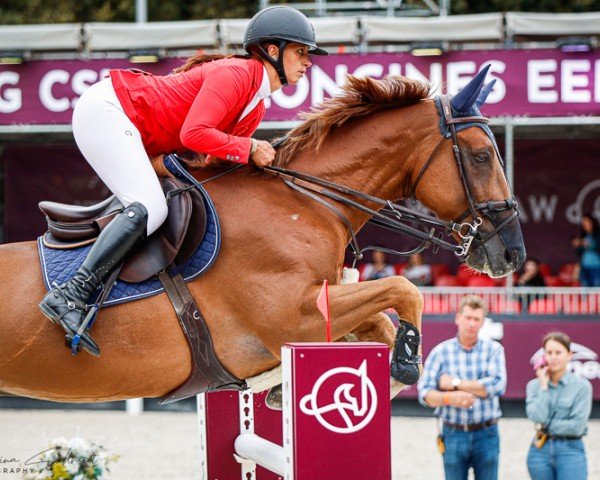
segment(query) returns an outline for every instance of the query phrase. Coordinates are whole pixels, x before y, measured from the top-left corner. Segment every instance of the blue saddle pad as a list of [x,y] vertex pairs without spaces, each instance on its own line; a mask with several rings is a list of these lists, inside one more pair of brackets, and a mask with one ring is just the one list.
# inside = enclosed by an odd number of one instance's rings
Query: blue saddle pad
[[[189,184],[193,182],[197,188],[203,195],[207,216],[206,232],[201,243],[196,251],[187,262],[171,270],[172,274],[180,273],[186,282],[198,277],[210,268],[216,259],[220,248],[221,234],[218,216],[214,205],[205,189],[193,179],[188,172],[184,170],[174,156],[170,156],[165,159],[165,164],[174,175],[184,182]],[[60,285],[71,279],[82,264],[92,246],[91,245],[69,250],[47,248],[43,243],[41,236],[38,240],[38,247],[44,282],[48,290],[54,282]],[[111,305],[144,298],[158,294],[164,290],[159,280],[154,277],[143,282],[137,283],[130,283],[120,280],[116,282],[104,304]],[[95,297],[90,300],[90,305],[94,303]]]

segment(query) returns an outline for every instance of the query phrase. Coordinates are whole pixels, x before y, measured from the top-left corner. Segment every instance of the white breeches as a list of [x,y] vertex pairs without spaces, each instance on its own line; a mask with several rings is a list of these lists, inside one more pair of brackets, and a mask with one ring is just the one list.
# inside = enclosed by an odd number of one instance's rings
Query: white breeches
[[74,138],[82,154],[101,179],[107,186],[126,207],[135,202],[141,203],[148,211],[147,235],[149,235],[158,229],[167,217],[168,208],[164,194],[144,147],[140,133],[125,113],[116,95],[110,79],[105,79],[88,88],[78,100],[74,109],[72,122]]

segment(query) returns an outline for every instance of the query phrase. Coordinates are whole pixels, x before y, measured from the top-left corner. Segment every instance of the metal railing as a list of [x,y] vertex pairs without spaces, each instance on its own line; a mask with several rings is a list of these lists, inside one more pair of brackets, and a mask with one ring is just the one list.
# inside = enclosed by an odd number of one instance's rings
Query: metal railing
[[479,295],[486,301],[490,314],[543,315],[596,316],[600,321],[600,288],[568,287],[555,287],[549,288],[529,287],[419,287],[424,297],[424,314],[450,315],[456,312],[461,300],[465,295],[472,294]]

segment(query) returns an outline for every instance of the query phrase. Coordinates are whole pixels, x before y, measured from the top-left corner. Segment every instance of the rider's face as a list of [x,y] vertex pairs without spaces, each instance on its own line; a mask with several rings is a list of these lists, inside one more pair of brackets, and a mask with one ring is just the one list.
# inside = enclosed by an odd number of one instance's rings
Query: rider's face
[[[292,42],[285,47],[284,52],[283,64],[286,76],[289,84],[294,85],[298,83],[300,79],[304,76],[308,68],[312,65],[308,51],[309,47],[303,44]],[[267,52],[275,61],[278,57],[279,53],[279,49],[276,45],[272,44],[268,46]],[[280,84],[277,88],[281,86]]]
[[287,79],[289,84],[294,85],[298,83],[312,64],[310,60],[308,51],[309,47],[299,43],[289,43],[284,50],[284,59],[283,63]]

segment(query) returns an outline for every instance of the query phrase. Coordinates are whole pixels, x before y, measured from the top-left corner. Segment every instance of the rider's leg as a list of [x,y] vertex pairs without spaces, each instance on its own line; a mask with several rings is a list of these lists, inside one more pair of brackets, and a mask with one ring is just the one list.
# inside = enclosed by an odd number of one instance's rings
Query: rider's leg
[[[134,203],[117,215],[101,233],[91,249],[86,259],[73,278],[63,285],[53,288],[44,298],[39,305],[42,312],[54,322],[60,324],[72,341],[87,314],[86,305],[89,299],[114,268],[140,239],[145,235],[147,220],[147,213],[145,207],[138,203]],[[90,353],[96,356],[100,355],[100,351],[88,332],[81,333],[81,346]]]
[[[140,133],[124,112],[115,94],[111,81],[106,79],[89,88],[79,100],[75,108],[73,118],[73,133],[78,146],[88,162],[108,187],[127,208],[112,221],[99,236],[84,263],[73,279],[59,289],[54,289],[40,302],[40,307],[47,316],[62,326],[68,334],[74,334],[85,317],[85,312],[82,308],[99,285],[108,275],[110,271],[145,234],[150,235],[164,222],[168,211],[166,201],[157,177],[153,170],[143,144]],[[94,354],[99,355],[99,349],[86,332],[82,337],[82,347]]]

